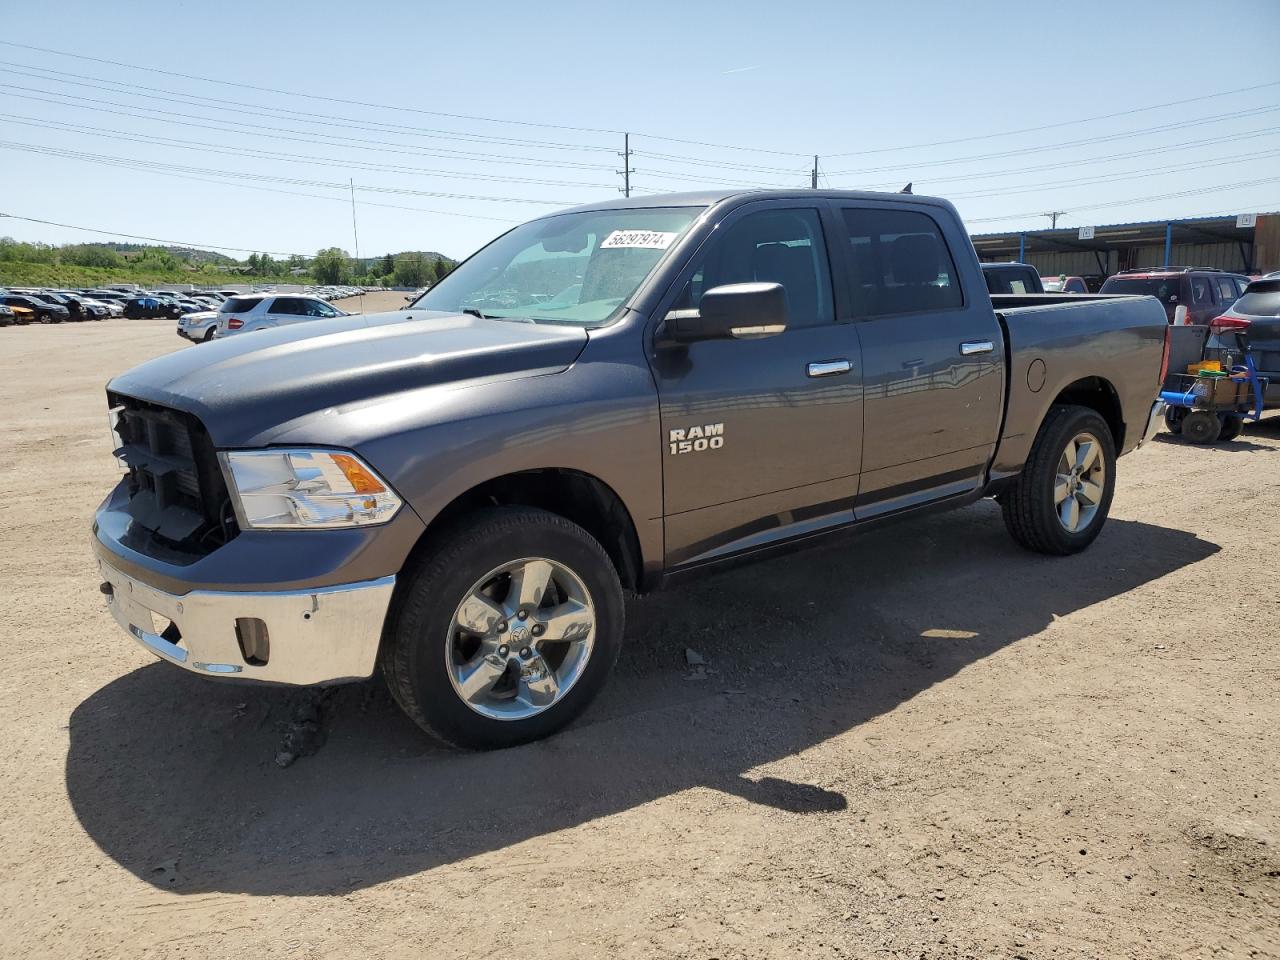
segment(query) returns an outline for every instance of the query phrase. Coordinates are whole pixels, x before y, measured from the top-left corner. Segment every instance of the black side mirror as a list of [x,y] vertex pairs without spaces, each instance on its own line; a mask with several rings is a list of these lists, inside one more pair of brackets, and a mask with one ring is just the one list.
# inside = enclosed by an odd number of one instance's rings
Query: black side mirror
[[703,293],[696,310],[679,310],[670,312],[665,319],[662,336],[666,340],[683,343],[717,339],[759,339],[777,335],[786,329],[790,317],[784,287],[776,282],[749,282],[717,286]]

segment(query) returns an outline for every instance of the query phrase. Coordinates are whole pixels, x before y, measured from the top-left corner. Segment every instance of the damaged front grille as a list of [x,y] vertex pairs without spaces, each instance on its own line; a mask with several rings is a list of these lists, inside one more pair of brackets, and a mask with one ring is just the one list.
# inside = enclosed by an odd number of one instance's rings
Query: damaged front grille
[[239,533],[226,484],[210,437],[198,419],[187,413],[122,395],[108,394],[117,446],[115,454],[128,467],[129,512],[136,537],[142,530],[151,540],[167,548],[198,555],[206,554],[235,537]]

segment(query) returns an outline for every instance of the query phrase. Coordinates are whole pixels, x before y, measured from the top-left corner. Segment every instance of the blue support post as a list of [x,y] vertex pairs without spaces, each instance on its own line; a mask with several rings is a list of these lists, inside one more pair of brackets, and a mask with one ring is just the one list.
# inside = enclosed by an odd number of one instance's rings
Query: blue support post
[[1166,266],[1171,264],[1172,254],[1172,223],[1166,223],[1165,241],[1164,252],[1164,257],[1162,265]]
[[1025,233],[1020,233],[1019,242],[1019,251],[1018,260],[1020,263],[1025,262],[1026,236]]

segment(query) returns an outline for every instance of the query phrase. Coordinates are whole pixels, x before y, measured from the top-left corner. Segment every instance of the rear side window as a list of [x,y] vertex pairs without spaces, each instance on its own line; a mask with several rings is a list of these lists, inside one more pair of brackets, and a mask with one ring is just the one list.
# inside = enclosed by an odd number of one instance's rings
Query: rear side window
[[1220,297],[1220,301],[1224,304],[1230,304],[1234,302],[1239,295],[1234,281],[1229,278],[1219,278],[1217,281]]
[[305,301],[290,297],[282,297],[275,299],[268,311],[268,313],[290,315],[306,315]]
[[221,312],[232,313],[247,312],[253,310],[256,305],[260,302],[258,298],[242,298],[232,297],[224,302],[221,307]]
[[912,211],[845,208],[842,213],[850,236],[854,285],[855,313],[859,318],[884,316],[960,308],[964,304],[952,256],[937,224],[928,214]]

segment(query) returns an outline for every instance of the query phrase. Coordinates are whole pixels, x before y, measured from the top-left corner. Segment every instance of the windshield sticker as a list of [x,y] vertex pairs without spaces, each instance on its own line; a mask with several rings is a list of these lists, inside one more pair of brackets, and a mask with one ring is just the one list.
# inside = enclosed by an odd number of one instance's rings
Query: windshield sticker
[[667,232],[643,230],[616,230],[607,236],[600,244],[600,249],[634,248],[657,249],[667,249],[677,237],[677,232]]

